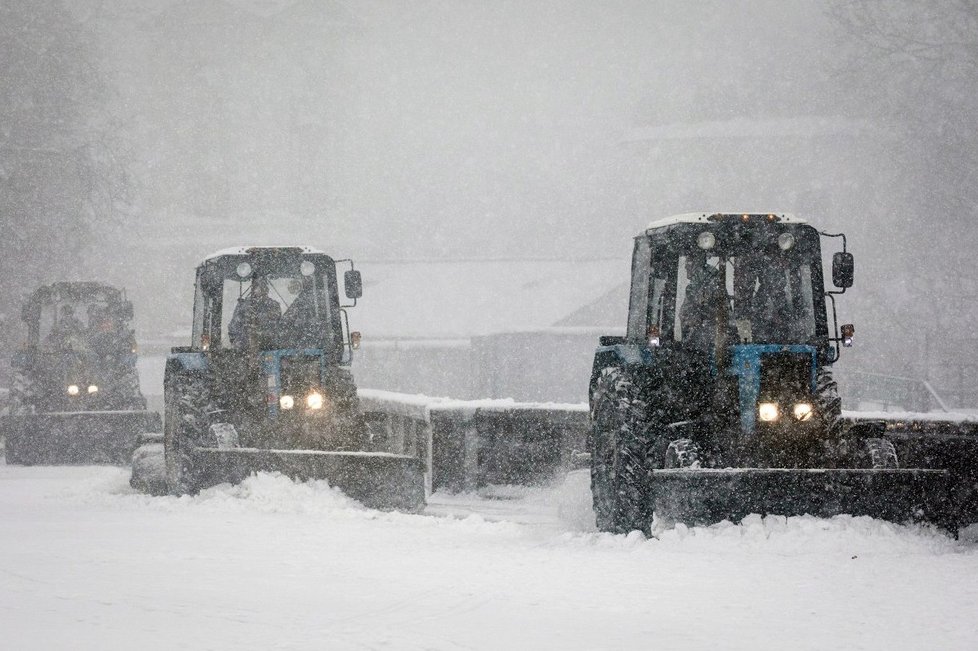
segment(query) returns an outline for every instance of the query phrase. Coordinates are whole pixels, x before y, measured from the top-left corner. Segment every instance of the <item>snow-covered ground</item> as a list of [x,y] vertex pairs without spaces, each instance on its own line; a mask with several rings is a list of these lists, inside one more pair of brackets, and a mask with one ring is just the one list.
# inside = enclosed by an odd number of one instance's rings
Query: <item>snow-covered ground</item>
[[367,511],[322,483],[297,484],[278,476],[258,475],[237,486],[220,486],[193,498],[154,498],[131,492],[125,469],[102,467],[8,467],[0,464],[0,646],[12,649],[376,649],[600,649],[604,648],[841,649],[975,649],[978,643],[978,546],[923,529],[907,528],[862,518],[748,520],[741,524],[667,531],[657,540],[594,533],[585,473],[572,473],[566,482],[549,488],[496,488],[478,495],[436,495],[424,516]]

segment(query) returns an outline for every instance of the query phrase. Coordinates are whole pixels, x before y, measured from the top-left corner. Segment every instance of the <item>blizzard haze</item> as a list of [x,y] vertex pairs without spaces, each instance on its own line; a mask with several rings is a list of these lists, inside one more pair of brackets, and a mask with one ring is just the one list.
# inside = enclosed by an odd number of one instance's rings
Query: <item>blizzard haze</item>
[[[0,0],[0,394],[18,394],[8,361],[24,340],[21,301],[40,285],[63,280],[99,280],[125,288],[134,305],[141,388],[152,411],[162,405],[163,370],[170,347],[190,344],[194,268],[209,252],[241,245],[308,245],[357,262],[365,295],[349,313],[350,328],[365,334],[352,366],[358,387],[393,393],[429,417],[432,404],[457,404],[475,424],[475,405],[526,403],[583,419],[597,336],[625,329],[632,239],[654,219],[685,212],[794,212],[828,233],[846,232],[855,261],[855,286],[837,299],[840,323],[855,323],[855,343],[833,368],[847,414],[973,425],[978,411],[978,276],[972,261],[978,238],[978,4],[971,0],[607,0]],[[479,441],[460,437],[459,482],[470,491],[433,493],[422,514],[382,513],[362,507],[322,481],[303,483],[264,473],[183,496],[150,497],[131,489],[126,467],[0,465],[0,641],[9,648],[494,648],[967,649],[977,647],[976,527],[955,539],[927,526],[902,526],[863,517],[748,517],[742,522],[617,535],[596,532],[587,469],[535,486],[475,486]],[[841,243],[824,242],[827,261]]]
[[[188,330],[192,268],[208,251],[239,243],[308,243],[364,262],[370,299],[370,262],[507,259],[616,260],[624,283],[633,236],[652,219],[679,211],[748,210],[796,211],[830,232],[846,231],[857,260],[856,287],[841,303],[841,320],[857,323],[858,343],[840,372],[871,372],[932,379],[958,407],[974,405],[974,325],[975,276],[968,263],[975,239],[974,95],[978,28],[971,3],[752,1],[726,2],[358,2],[294,0],[141,0],[125,3],[48,0],[5,4],[8,127],[3,134],[5,275],[17,281],[9,297],[60,277],[99,277],[126,286],[135,300],[140,340],[168,340]],[[463,273],[454,294],[418,292],[418,302],[433,303],[439,326],[464,321],[458,295],[485,291],[505,302],[509,287],[466,287]],[[84,152],[69,162],[88,180],[72,186],[57,165],[43,172],[58,183],[40,184],[35,150]],[[61,45],[57,58],[31,61],[37,43]],[[510,310],[511,330],[535,326],[533,315]],[[58,113],[30,113],[42,94]],[[366,332],[391,331],[389,322],[360,322]],[[624,304],[605,311],[624,324]],[[14,38],[18,24],[35,40]],[[16,306],[3,309],[16,322]]]

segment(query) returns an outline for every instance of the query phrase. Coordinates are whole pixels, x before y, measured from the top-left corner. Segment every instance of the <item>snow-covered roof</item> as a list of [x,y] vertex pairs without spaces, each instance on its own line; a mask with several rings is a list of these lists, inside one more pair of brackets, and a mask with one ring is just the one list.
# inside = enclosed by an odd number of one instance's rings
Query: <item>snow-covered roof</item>
[[[557,325],[572,325],[562,322],[567,316],[597,301],[629,277],[630,265],[628,255],[618,259],[560,260],[406,261],[402,262],[358,261],[357,266],[363,273],[364,294],[350,314],[351,328],[364,331],[364,339],[401,338],[440,339],[552,328]],[[627,317],[627,296],[625,292],[611,319],[624,325]],[[592,324],[574,321],[573,325],[585,326]]]
[[652,222],[648,225],[647,229],[659,228],[684,223],[708,223],[712,215],[720,214],[725,215],[774,215],[783,223],[790,223],[803,224],[808,222],[790,213],[782,213],[766,211],[726,211],[722,212],[714,211],[713,212],[685,213],[659,219]]
[[[354,259],[363,277],[363,297],[349,313],[350,325],[372,343],[385,339],[422,341],[456,339],[507,332],[576,327],[605,327],[626,324],[631,251],[623,247],[618,258],[565,260],[423,260],[411,261]],[[143,339],[170,338],[175,333],[188,340],[191,321],[192,291],[192,272],[174,264],[167,286],[167,301],[137,303],[136,315],[141,318],[139,334]],[[238,255],[249,246],[221,250],[209,256]]]
[[252,246],[242,246],[226,248],[207,255],[201,262],[202,263],[219,257],[241,255],[239,256],[251,255],[251,251],[257,248],[264,249],[285,248],[298,249],[305,254],[325,254],[324,251],[308,246],[293,246],[271,245],[254,245]]

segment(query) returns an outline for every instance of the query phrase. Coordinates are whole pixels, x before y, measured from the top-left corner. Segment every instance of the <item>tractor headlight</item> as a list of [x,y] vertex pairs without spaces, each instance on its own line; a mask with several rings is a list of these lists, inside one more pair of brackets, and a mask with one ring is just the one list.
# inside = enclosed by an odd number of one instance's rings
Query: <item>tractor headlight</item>
[[289,410],[293,408],[295,402],[293,397],[289,395],[282,395],[279,400],[279,405],[282,410]]
[[779,419],[779,408],[777,403],[769,402],[763,402],[758,404],[758,415],[761,421],[768,422],[773,422]]
[[322,409],[324,405],[324,396],[320,393],[313,390],[306,398],[306,405],[308,409],[315,410]]
[[810,421],[813,417],[814,411],[812,403],[796,403],[793,407],[792,411],[795,418],[799,421]]
[[716,242],[715,235],[709,231],[702,231],[697,238],[697,245],[704,250],[710,250],[715,246]]
[[795,244],[795,240],[794,236],[790,233],[781,233],[777,239],[777,243],[779,247],[783,251],[787,251],[791,249]]
[[94,394],[98,392],[99,388],[96,384],[92,384],[87,387],[87,390],[88,394]]
[[72,396],[76,396],[79,394],[80,390],[79,386],[75,384],[67,385],[67,391],[68,395]]

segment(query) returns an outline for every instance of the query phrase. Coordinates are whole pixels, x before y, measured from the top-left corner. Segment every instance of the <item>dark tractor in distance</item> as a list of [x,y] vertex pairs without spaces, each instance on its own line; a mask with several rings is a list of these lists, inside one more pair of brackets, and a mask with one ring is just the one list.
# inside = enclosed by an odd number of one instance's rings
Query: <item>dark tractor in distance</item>
[[[853,285],[853,258],[845,249],[845,236],[822,233],[795,216],[784,214],[696,214],[677,216],[654,222],[635,239],[626,336],[603,336],[594,358],[589,394],[592,428],[589,441],[594,509],[598,528],[608,531],[650,530],[651,522],[697,524],[740,519],[750,514],[868,515],[898,521],[922,517],[946,525],[947,472],[901,468],[893,443],[884,436],[884,423],[845,423],[830,365],[839,358],[840,345],[852,345],[853,326],[837,326],[834,295]],[[839,291],[824,291],[820,237],[842,238],[842,251],[833,255],[832,278]]]
[[350,368],[353,349],[359,346],[359,332],[349,332],[345,307],[353,307],[362,293],[360,273],[352,268],[344,273],[345,294],[354,303],[342,306],[338,298],[336,262],[324,253],[307,247],[253,247],[232,249],[212,254],[197,269],[191,347],[174,348],[167,359],[164,384],[165,411],[164,442],[166,488],[173,494],[192,493],[221,482],[238,481],[254,471],[277,471],[297,479],[324,479],[370,507],[410,510],[423,509],[425,499],[423,464],[413,450],[369,451],[368,433]]
[[8,413],[3,422],[6,462],[12,464],[105,462],[122,464],[128,462],[141,433],[160,430],[159,414],[145,411],[146,402],[140,391],[136,365],[137,353],[134,332],[130,326],[134,309],[121,290],[96,282],[60,282],[38,288],[23,306],[22,317],[27,329],[27,343],[12,359],[13,374]]

